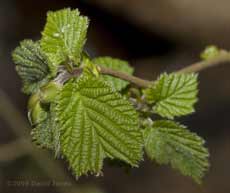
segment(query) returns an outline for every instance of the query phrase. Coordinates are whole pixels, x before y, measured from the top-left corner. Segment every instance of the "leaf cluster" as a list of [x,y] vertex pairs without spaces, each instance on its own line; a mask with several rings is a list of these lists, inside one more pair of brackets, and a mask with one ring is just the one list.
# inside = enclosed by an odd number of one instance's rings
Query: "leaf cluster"
[[[46,26],[43,31],[41,40],[35,42],[31,40],[23,40],[13,53],[13,59],[16,65],[16,69],[22,80],[24,93],[31,95],[28,105],[28,116],[33,128],[31,133],[33,141],[40,147],[54,151],[56,157],[63,157],[67,160],[74,175],[78,177],[83,175],[92,174],[101,175],[104,158],[121,161],[133,167],[137,167],[142,160],[145,151],[149,158],[160,164],[169,164],[183,174],[191,177],[199,184],[209,166],[208,159],[208,151],[204,146],[204,140],[196,134],[191,132],[184,126],[174,121],[174,118],[194,113],[194,106],[197,101],[198,88],[198,74],[180,74],[176,73],[168,74],[164,73],[146,89],[138,88],[126,80],[100,73],[100,69],[104,67],[131,75],[135,71],[126,61],[109,57],[90,58],[84,50],[89,22],[88,18],[80,15],[79,10],[71,10],[70,8],[48,13]],[[152,120],[152,114],[158,114],[163,120]],[[74,68],[84,69],[79,74],[74,73]]]

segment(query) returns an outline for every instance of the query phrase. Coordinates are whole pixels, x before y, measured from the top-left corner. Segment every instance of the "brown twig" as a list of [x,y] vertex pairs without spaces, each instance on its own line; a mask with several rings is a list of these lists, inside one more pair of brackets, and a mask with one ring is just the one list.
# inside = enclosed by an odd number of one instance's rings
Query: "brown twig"
[[[120,71],[114,70],[110,68],[103,67],[99,67],[99,70],[101,74],[108,75],[122,79],[132,83],[140,87],[142,87],[144,88],[152,82],[150,81],[139,78],[135,76],[130,75]],[[75,68],[72,73],[72,76],[78,76],[82,73],[83,69],[81,68]],[[69,76],[71,77],[71,73]]]
[[139,87],[145,88],[149,86],[151,83],[151,81],[146,80],[139,78],[135,76],[129,75],[125,73],[118,71],[113,70],[110,68],[100,67],[100,72],[105,75],[109,75],[120,78],[121,79],[125,80],[134,84],[138,86]]
[[[214,58],[199,62],[189,65],[189,66],[176,71],[174,72],[179,73],[185,73],[198,72],[211,67],[217,66],[221,64],[226,62],[230,62],[230,53],[227,52],[223,50],[223,51],[220,52],[218,56],[214,57]],[[135,76],[127,74],[123,72],[104,67],[99,67],[99,70],[101,74],[108,75],[122,79],[134,84],[139,87],[142,88],[146,88],[150,86],[152,82],[152,81],[147,80],[139,78]],[[78,76],[82,73],[83,69],[81,68],[74,68],[72,74],[66,74],[65,79],[66,80],[74,76]]]
[[214,67],[226,62],[230,62],[230,53],[227,52],[223,50],[223,51],[220,52],[219,55],[211,59],[202,61],[200,62],[195,63],[178,71],[175,72],[179,73],[184,73],[199,72],[205,69],[212,67]]

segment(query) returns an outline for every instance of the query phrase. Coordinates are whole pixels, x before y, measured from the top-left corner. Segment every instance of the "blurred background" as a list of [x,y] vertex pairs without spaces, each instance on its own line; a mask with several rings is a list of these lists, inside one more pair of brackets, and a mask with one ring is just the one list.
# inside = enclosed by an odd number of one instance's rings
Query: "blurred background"
[[160,166],[147,160],[141,163],[140,168],[132,170],[128,172],[118,167],[104,167],[104,177],[83,177],[76,181],[69,171],[67,165],[64,161],[56,160],[50,152],[36,148],[29,139],[30,127],[27,120],[26,105],[28,98],[20,92],[21,83],[16,73],[11,58],[11,53],[21,40],[30,38],[36,40],[40,38],[45,21],[47,11],[60,9],[66,7],[79,8],[82,14],[89,16],[91,21],[86,49],[93,56],[103,56],[107,55],[128,60],[135,67],[137,76],[151,80],[156,78],[163,71],[171,72],[199,60],[199,54],[206,45],[214,44],[225,49],[230,49],[230,0],[224,0],[128,0],[48,0],[44,1],[20,0],[0,0],[0,193],[21,192],[19,193],[35,192],[54,193],[58,192],[95,193],[184,193],[230,193],[230,71],[230,64],[224,64],[215,68],[207,69],[199,74],[200,85],[199,102],[196,106],[197,113],[179,120],[206,139],[211,156],[211,167],[204,180],[203,185],[199,186],[189,178],[182,176],[177,172],[166,166]]

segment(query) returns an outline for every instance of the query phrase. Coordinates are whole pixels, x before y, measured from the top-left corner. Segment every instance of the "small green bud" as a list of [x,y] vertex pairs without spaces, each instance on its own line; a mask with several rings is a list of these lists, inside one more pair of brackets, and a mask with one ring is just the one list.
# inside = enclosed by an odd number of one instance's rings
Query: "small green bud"
[[209,46],[207,46],[203,52],[202,52],[200,57],[202,58],[200,59],[207,60],[213,58],[219,55],[220,51],[219,48],[213,45]]
[[28,109],[30,109],[34,108],[34,107],[40,100],[40,98],[39,93],[35,93],[34,95],[33,93],[29,99],[28,105]]
[[43,121],[47,118],[47,112],[41,107],[41,103],[38,101],[32,108],[28,110],[28,118],[31,124],[31,125],[35,125]]
[[149,104],[153,104],[155,102],[152,91],[153,89],[150,87],[146,89],[143,89],[142,93],[143,91],[143,97],[147,100],[145,101]]
[[52,81],[45,85],[46,86],[41,87],[40,91],[39,95],[40,93],[40,99],[42,103],[49,103],[53,101],[54,101],[55,98],[60,90],[62,86],[62,85],[57,83],[53,81]]
[[84,71],[88,73],[92,74],[97,77],[99,77],[100,67],[93,63],[92,62],[86,55],[83,59],[84,67]]

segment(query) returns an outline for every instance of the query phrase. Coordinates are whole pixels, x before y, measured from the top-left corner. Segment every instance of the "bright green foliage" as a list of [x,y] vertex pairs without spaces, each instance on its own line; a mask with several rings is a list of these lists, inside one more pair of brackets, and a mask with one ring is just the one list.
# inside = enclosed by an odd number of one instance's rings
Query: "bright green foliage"
[[33,141],[40,147],[43,148],[52,149],[54,148],[53,139],[52,127],[53,121],[51,118],[50,112],[46,119],[37,125],[36,127],[32,129],[31,133]]
[[153,83],[152,86],[144,91],[147,102],[154,104],[153,108],[154,112],[162,116],[167,118],[172,119],[176,116],[180,116],[189,114],[194,112],[194,104],[196,103],[198,90],[197,88],[198,84],[197,78],[197,74],[178,74],[174,73],[169,75],[165,73],[158,78],[158,80]]
[[209,168],[208,158],[209,154],[207,149],[203,146],[205,141],[200,137],[186,129],[186,127],[172,121],[155,121],[151,128],[146,128],[144,132],[145,148],[147,154],[152,160],[156,160],[160,164],[171,164],[172,167],[179,170],[183,175],[191,176],[196,182],[200,183],[205,171]]
[[86,40],[86,37],[88,25],[89,22],[87,17],[80,16],[79,10],[73,10],[69,9],[64,9],[59,11],[53,12],[48,12],[47,18],[47,22],[44,30],[42,33],[41,47],[48,56],[52,63],[50,67],[54,75],[56,73],[58,65],[64,62],[72,62],[76,64],[79,64],[81,57],[81,53]]
[[204,60],[206,60],[214,58],[220,54],[220,52],[219,48],[213,45],[206,47],[205,49],[201,54],[201,58]]
[[39,42],[34,42],[31,40],[25,40],[20,43],[20,46],[16,48],[13,52],[12,56],[15,64],[16,64],[16,69],[23,83],[23,92],[27,94],[30,94],[36,92],[41,85],[47,82],[49,71],[48,65],[49,63],[47,58],[43,52],[41,50]]
[[142,143],[143,145],[141,130],[138,129],[138,117],[136,112],[129,102],[113,90],[102,80],[97,78],[84,76],[77,80],[75,79],[68,82],[60,93],[56,108],[57,118],[59,120],[61,129],[61,150],[69,162],[71,167],[76,175],[80,176],[89,172],[99,174],[101,170],[104,158],[108,157],[112,159],[116,158],[124,161],[133,166],[138,166],[138,162],[142,159]]
[[[94,59],[93,58],[93,63],[94,63],[102,67],[105,67],[120,71],[131,75],[132,73],[133,75],[133,68],[129,66],[128,62],[127,62],[123,60],[113,58],[109,57],[99,57]],[[129,82],[116,78],[113,77],[108,75],[103,75],[103,79],[110,83],[115,89],[119,91],[125,88],[129,83]]]
[[[32,128],[32,139],[38,146],[54,151],[56,157],[65,157],[69,163],[71,168],[76,176],[91,174],[102,174],[103,159],[109,158],[136,167],[142,159],[144,146],[148,156],[159,163],[169,164],[174,168],[178,169],[183,174],[191,177],[200,183],[201,179],[208,168],[208,152],[204,145],[204,141],[198,136],[179,124],[171,121],[156,121],[151,119],[153,112],[170,119],[194,112],[194,105],[197,100],[198,87],[197,74],[163,74],[148,88],[144,90],[138,87],[128,86],[129,82],[109,75],[101,74],[103,68],[109,68],[114,71],[113,74],[117,74],[117,70],[130,76],[133,72],[133,68],[125,61],[108,57],[100,57],[92,59],[83,51],[88,25],[88,18],[81,16],[78,10],[64,9],[56,12],[49,12],[46,25],[42,35],[42,40],[37,42],[30,40],[23,41],[13,52],[13,59],[16,65],[16,69],[23,82],[23,91],[31,96],[28,103],[28,115]],[[204,59],[208,59],[217,54],[218,49],[211,47],[204,54]]]
[[55,152],[55,156],[58,157],[60,154],[60,131],[58,125],[58,121],[54,120],[56,119],[56,115],[53,109],[54,108],[54,104],[51,104],[50,106],[50,110],[51,111],[47,112],[44,110],[43,109],[43,113],[46,113],[45,119],[39,121],[33,129],[32,128],[31,134],[33,142],[37,145],[42,148],[46,148],[54,151]]

